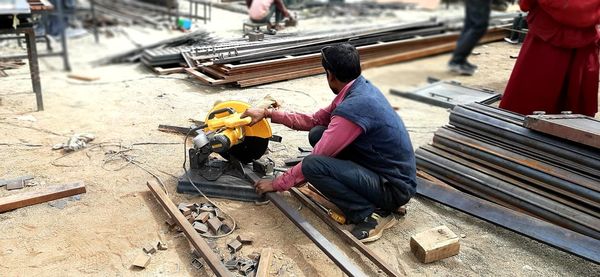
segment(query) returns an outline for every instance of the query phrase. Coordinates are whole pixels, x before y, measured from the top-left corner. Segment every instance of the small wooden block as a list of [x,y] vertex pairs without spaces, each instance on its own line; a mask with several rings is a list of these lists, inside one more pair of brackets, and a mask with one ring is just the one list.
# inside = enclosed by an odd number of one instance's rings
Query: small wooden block
[[203,223],[207,223],[205,222],[208,221],[210,213],[208,212],[203,212],[199,214],[195,219],[197,221],[199,221]]
[[213,207],[209,207],[205,206],[203,207],[201,207],[197,210],[200,212],[205,212],[212,213],[215,209]]
[[24,188],[24,182],[23,180],[19,180],[7,184],[6,187],[7,190],[11,190],[20,189]]
[[192,211],[190,208],[186,207],[183,207],[179,209],[184,216],[186,216],[191,215]]
[[242,248],[242,243],[236,239],[233,240],[227,244],[228,248],[230,252],[230,253],[234,253],[238,251]]
[[222,224],[222,223],[217,217],[213,217],[208,220],[208,225],[210,229],[215,233],[213,234],[218,234],[218,232]]
[[240,235],[238,235],[236,239],[242,243],[242,244],[246,244],[248,245],[252,244],[253,240],[251,238],[247,237],[243,237]]
[[165,224],[170,228],[168,229],[173,229],[176,225],[175,221],[171,218],[169,217],[166,221],[165,219]]
[[459,237],[451,231],[447,226],[440,226],[435,228],[419,233],[411,237],[410,244],[411,250],[418,260],[424,263],[429,263],[452,256],[457,255],[460,249]]
[[163,251],[168,249],[168,248],[167,244],[164,243],[160,241],[157,244],[157,249]]
[[143,251],[147,254],[152,254],[156,253],[157,250],[156,249],[154,246],[148,245],[150,246],[145,246],[143,249]]
[[139,254],[135,259],[132,264],[135,267],[142,268],[146,268],[150,262],[151,258],[149,255],[143,254]]
[[200,233],[204,233],[208,232],[208,226],[206,224],[198,222],[194,222],[193,225],[194,229],[198,232]]
[[194,216],[190,214],[191,215],[187,215],[186,218],[188,221],[188,222],[193,224],[195,220],[195,217]]
[[228,224],[222,222],[222,224],[220,228],[221,231],[225,234],[227,234],[231,232],[232,231],[231,226],[230,228]]

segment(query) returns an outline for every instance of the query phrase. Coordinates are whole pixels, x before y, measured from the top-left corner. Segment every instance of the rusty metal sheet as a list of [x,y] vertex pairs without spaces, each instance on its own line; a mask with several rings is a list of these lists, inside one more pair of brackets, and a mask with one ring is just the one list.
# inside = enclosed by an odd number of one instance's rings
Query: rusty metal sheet
[[531,115],[525,117],[524,127],[540,132],[569,140],[600,149],[600,121],[588,116],[577,114],[562,114],[558,115]]

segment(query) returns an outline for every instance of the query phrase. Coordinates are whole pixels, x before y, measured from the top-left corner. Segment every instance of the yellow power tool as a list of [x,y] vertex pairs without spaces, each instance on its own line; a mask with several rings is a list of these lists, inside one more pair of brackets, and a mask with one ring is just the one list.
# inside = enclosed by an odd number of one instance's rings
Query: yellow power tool
[[266,152],[269,140],[272,136],[272,132],[268,121],[264,119],[251,126],[250,127],[251,118],[241,118],[242,113],[247,109],[251,107],[249,104],[239,101],[224,101],[215,105],[208,114],[205,119],[205,128],[194,139],[194,146],[196,150],[205,155],[215,152],[219,154],[226,159],[230,159],[232,156],[244,164],[260,158]]

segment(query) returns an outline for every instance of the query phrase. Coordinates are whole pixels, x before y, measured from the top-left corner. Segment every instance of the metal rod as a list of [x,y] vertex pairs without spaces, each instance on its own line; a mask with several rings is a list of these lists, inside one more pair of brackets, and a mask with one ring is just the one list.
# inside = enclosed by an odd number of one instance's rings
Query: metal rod
[[[266,198],[272,202],[284,214],[310,239],[346,274],[349,276],[368,276],[353,264],[351,260],[342,253],[340,249],[328,240],[316,229],[309,223],[293,208],[278,194],[274,192],[265,193]],[[254,183],[261,179],[260,177],[250,170],[245,169],[245,174],[248,179]]]
[[33,90],[36,96],[37,110],[42,111],[44,110],[41,83],[39,72],[38,58],[34,31],[32,27],[26,27],[24,30],[26,39],[27,47],[27,57],[29,61],[30,70],[30,74],[32,83]]
[[290,190],[291,194],[295,196],[298,200],[308,207],[320,218],[334,231],[343,239],[352,246],[356,248],[366,257],[389,276],[402,276],[393,269],[386,263],[376,254],[346,230],[341,229],[338,223],[329,218],[327,214],[323,210],[316,206],[316,204],[296,188],[291,188]]

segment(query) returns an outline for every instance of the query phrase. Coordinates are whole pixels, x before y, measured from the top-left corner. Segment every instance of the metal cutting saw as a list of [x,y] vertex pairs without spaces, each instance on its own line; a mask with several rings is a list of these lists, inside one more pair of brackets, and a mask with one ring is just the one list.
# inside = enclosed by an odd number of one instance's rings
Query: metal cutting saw
[[[239,101],[225,101],[216,104],[209,112],[205,119],[204,124],[194,130],[196,134],[193,140],[193,146],[187,150],[190,160],[189,167],[184,175],[179,178],[177,189],[178,193],[197,193],[194,185],[200,189],[205,195],[245,201],[258,201],[262,199],[255,192],[253,185],[245,177],[244,170],[254,169],[256,162],[267,152],[269,141],[274,140],[268,120],[263,119],[250,126],[251,118],[241,118],[242,113],[252,105]],[[271,105],[263,102],[262,107]]]

